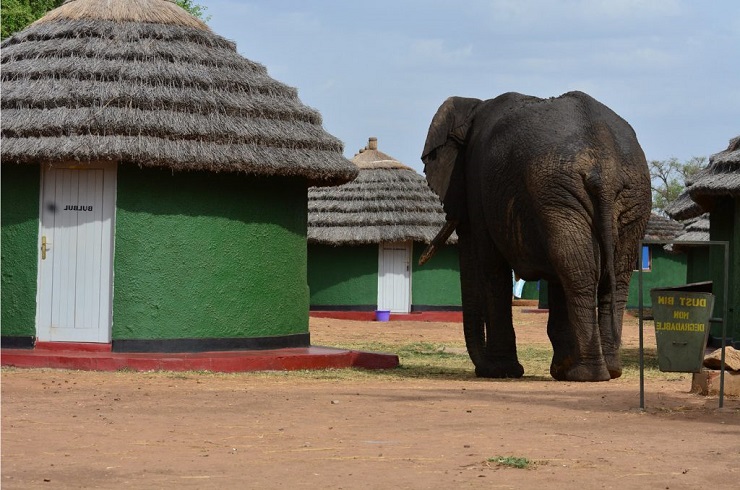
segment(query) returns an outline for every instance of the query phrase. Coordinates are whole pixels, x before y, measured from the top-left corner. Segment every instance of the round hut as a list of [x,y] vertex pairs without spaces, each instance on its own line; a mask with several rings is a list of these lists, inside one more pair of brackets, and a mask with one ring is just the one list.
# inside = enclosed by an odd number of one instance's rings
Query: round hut
[[35,342],[111,343],[113,351],[171,352],[307,346],[309,298],[306,276],[307,192],[310,186],[338,185],[353,179],[359,170],[342,156],[342,143],[322,129],[320,113],[300,103],[296,90],[269,77],[264,66],[239,56],[233,43],[213,33],[205,24],[168,0],[70,0],[2,43],[2,331],[4,345],[32,347]]
[[332,188],[311,187],[308,196],[308,275],[311,310],[347,310],[362,311],[383,310],[394,312],[459,309],[461,304],[456,238],[454,234],[431,261],[422,266],[417,265],[420,255],[445,223],[445,215],[438,197],[429,188],[424,177],[412,169],[379,150],[376,138],[370,138],[367,146],[352,158],[360,173],[354,181]]
[[711,280],[710,269],[709,254],[710,226],[708,212],[683,221],[684,231],[676,237],[672,249],[674,252],[685,254],[687,267],[686,283],[695,283]]
[[[690,269],[698,272],[692,278],[712,281],[715,298],[714,316],[721,316],[724,309],[725,292],[727,296],[727,324],[726,329],[728,340],[735,348],[740,348],[740,313],[732,306],[740,304],[740,232],[740,135],[730,140],[726,149],[711,156],[708,165],[693,177],[677,200],[666,210],[674,219],[685,220],[697,217],[709,212],[709,240],[714,241],[728,241],[729,254],[727,290],[723,290],[725,282],[725,264],[724,251],[718,246],[709,246],[706,250],[689,253]],[[710,345],[719,346],[722,342],[722,325],[716,322],[710,330]]]
[[[656,287],[674,286],[685,283],[686,275],[686,258],[681,254],[673,253],[670,247],[666,245],[682,233],[684,228],[681,223],[655,213],[651,213],[646,229],[644,239],[652,242],[642,245],[643,297],[643,306],[651,307],[650,289]],[[627,308],[639,308],[639,277],[635,271],[631,278],[627,304]]]

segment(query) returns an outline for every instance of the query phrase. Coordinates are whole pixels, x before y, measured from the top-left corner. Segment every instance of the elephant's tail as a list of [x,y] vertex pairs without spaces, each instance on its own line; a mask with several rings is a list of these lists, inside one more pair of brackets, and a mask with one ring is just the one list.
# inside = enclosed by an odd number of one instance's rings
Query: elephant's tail
[[[603,185],[603,167],[599,174],[595,173],[588,177],[587,187],[592,191],[592,197],[594,205],[594,230],[599,245],[601,262],[600,266],[601,276],[598,288],[607,287],[609,291],[611,300],[609,303],[611,320],[612,339],[620,339],[618,324],[616,303],[617,293],[617,288],[615,266],[615,240],[619,238],[615,228],[614,213],[614,205],[616,198],[616,193],[610,193],[608,188]],[[605,279],[606,284],[602,284]]]

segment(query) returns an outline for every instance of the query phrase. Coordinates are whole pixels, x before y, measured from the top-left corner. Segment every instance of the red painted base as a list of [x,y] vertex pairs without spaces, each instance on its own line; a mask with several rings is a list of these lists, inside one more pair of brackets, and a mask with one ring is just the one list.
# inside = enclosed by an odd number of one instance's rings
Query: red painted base
[[[434,322],[451,322],[462,323],[462,311],[419,311],[421,312],[403,313],[390,313],[390,321],[411,321]],[[316,318],[329,318],[358,321],[374,321],[376,317],[375,311],[310,311],[310,316]],[[532,300],[512,299],[512,306],[518,307],[537,306],[538,300]],[[549,310],[523,310],[523,312],[546,312]]]
[[123,353],[111,352],[108,344],[45,343],[38,343],[35,349],[1,349],[1,365],[28,368],[55,368],[81,370],[113,371],[127,369],[138,371],[160,370],[177,371],[204,370],[216,372],[235,372],[269,370],[291,370],[343,368],[387,369],[399,366],[398,355],[392,354],[356,351],[316,346],[273,350],[204,352],[194,353]]

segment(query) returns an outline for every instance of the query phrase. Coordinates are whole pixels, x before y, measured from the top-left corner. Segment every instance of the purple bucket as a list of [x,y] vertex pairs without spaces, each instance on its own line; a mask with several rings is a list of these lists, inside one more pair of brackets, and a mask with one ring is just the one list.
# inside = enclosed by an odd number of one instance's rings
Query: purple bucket
[[386,322],[389,321],[390,317],[390,311],[388,310],[376,310],[375,315],[376,321],[382,322]]

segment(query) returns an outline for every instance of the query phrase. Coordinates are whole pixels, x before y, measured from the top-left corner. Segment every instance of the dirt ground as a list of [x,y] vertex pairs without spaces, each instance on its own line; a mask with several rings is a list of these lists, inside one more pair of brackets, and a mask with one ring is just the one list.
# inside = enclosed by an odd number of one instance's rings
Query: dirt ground
[[[454,379],[359,376],[355,379],[320,378],[293,374],[115,373],[6,369],[2,373],[2,489],[43,488],[328,488],[335,489],[440,488],[587,488],[734,489],[740,486],[740,399],[726,397],[724,409],[718,409],[718,398],[690,394],[690,374],[667,374],[645,380],[645,410],[639,410],[639,378],[634,376],[603,383],[562,383],[536,375],[517,380],[481,380],[469,375]],[[458,345],[463,341],[460,324],[401,322],[382,323],[311,319],[311,332],[314,345],[337,345],[340,341],[399,338]],[[546,344],[545,315],[516,312],[519,344]],[[524,470],[488,461],[497,457],[527,458],[531,463]],[[625,325],[625,345],[637,346],[637,323],[633,318]],[[646,328],[646,346],[656,345]]]

